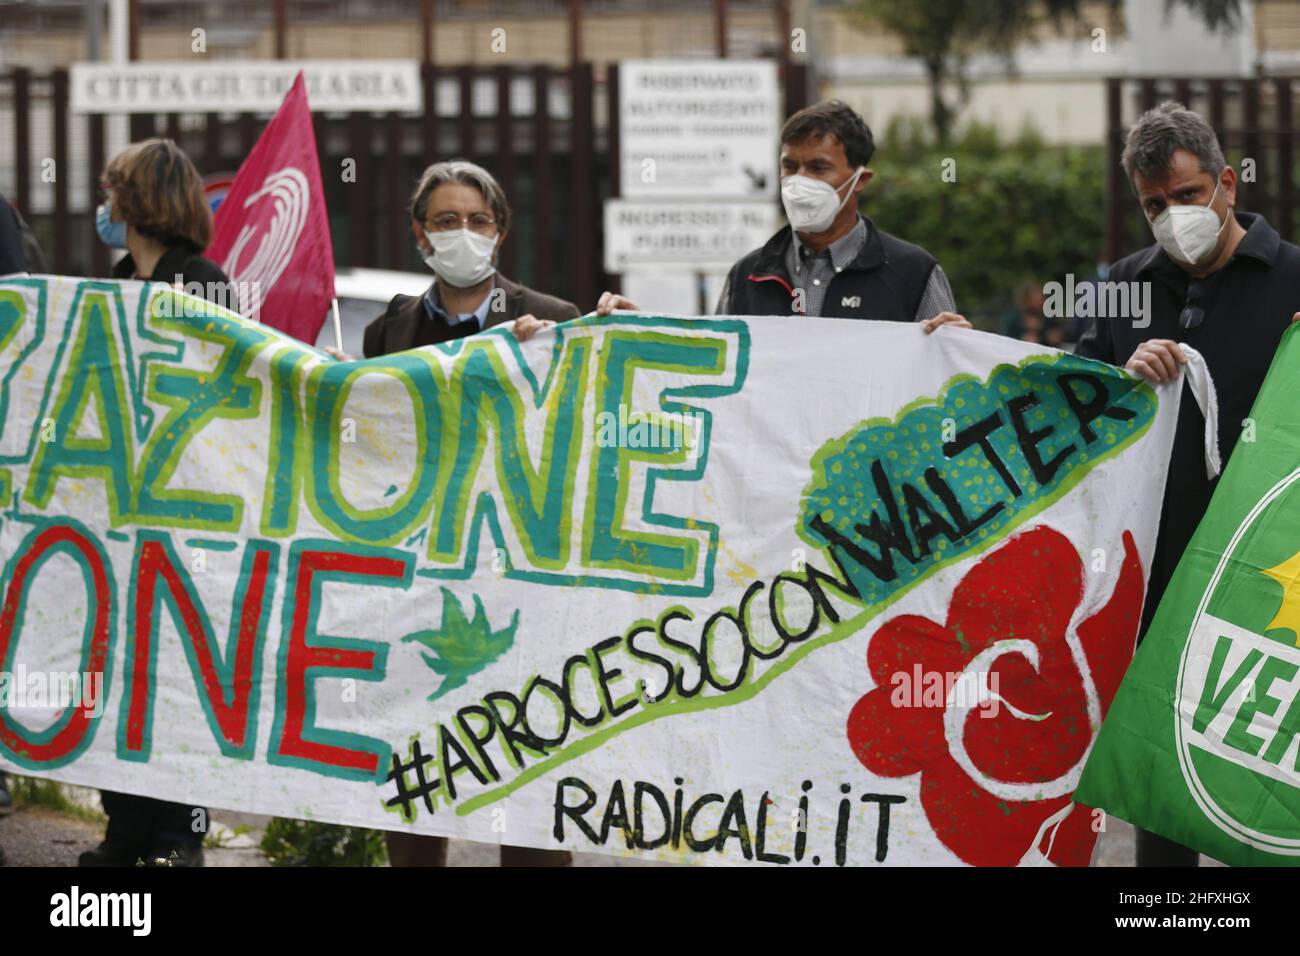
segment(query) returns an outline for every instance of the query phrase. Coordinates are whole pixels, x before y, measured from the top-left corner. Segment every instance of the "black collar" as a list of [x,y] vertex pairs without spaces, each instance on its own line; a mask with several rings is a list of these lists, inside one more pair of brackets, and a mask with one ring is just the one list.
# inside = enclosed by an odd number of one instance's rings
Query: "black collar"
[[1243,213],[1237,215],[1238,222],[1246,229],[1246,233],[1234,254],[1234,258],[1241,256],[1245,256],[1257,259],[1271,268],[1275,263],[1280,246],[1280,237],[1276,230],[1268,224],[1261,214]]
[[[1260,213],[1235,213],[1236,220],[1247,231],[1225,268],[1241,256],[1261,261],[1266,267],[1273,267],[1280,247],[1280,237],[1276,230],[1270,226]],[[1172,260],[1159,244],[1155,243],[1143,253],[1137,269],[1137,274],[1170,268],[1182,271],[1182,267]]]
[[[185,273],[185,264],[196,254],[188,245],[180,244],[168,248],[159,259],[152,274],[148,277],[149,281],[172,283]],[[113,266],[111,273],[114,278],[131,278],[135,272],[133,256],[129,253]]]

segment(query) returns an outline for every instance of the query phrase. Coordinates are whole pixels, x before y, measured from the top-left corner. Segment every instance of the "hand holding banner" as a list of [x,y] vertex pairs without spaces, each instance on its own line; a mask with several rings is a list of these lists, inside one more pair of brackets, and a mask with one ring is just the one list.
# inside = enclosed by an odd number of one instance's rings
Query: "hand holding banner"
[[1300,862],[1300,607],[1300,433],[1294,399],[1300,392],[1300,337],[1294,324],[1284,335],[1228,467],[1166,593],[1120,692],[1081,782],[1084,798],[1121,818],[1231,865],[1294,865]]
[[[726,864],[1086,864],[1096,835],[1091,814],[1069,806],[1084,760],[1132,651],[1181,384],[1155,389],[1117,369],[1023,342],[962,330],[801,318],[615,316],[564,323],[521,345],[504,326],[453,343],[357,362],[335,362],[275,331],[163,286],[39,277],[0,283],[0,548],[3,561],[0,671],[23,674],[23,696],[0,699],[0,764],[63,780],[218,807],[494,842]],[[83,707],[31,692],[77,663],[75,685],[99,691]]]

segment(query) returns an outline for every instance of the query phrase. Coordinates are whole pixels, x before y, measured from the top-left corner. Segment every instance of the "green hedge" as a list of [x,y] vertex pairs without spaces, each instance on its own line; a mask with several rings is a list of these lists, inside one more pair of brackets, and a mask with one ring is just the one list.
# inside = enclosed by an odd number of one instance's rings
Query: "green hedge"
[[[987,127],[973,126],[944,152],[929,144],[914,123],[894,123],[879,144],[863,209],[882,229],[924,247],[938,258],[952,284],[958,308],[983,327],[995,327],[998,316],[1012,308],[1013,290],[1022,282],[1062,281],[1067,272],[1081,279],[1093,276],[1104,251],[1105,157],[1101,147],[1048,147],[1033,132],[1025,132],[1014,142],[1004,143]],[[955,159],[956,182],[945,182],[942,177],[945,158]]]

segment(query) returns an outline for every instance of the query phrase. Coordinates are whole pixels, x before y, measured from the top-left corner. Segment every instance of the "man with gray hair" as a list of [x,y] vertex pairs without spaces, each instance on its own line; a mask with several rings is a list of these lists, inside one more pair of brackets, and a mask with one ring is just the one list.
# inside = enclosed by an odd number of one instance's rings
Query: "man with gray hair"
[[[423,296],[396,295],[385,312],[365,329],[363,347],[367,358],[462,338],[513,320],[513,334],[524,341],[543,329],[580,315],[575,305],[510,281],[496,271],[497,254],[510,228],[511,211],[501,186],[486,169],[462,159],[431,164],[421,176],[411,200],[412,232],[426,264],[436,277]],[[385,834],[392,866],[446,866],[448,839],[389,831]],[[569,852],[502,846],[501,859],[503,866],[566,866],[572,861]]]
[[434,272],[435,280],[422,296],[395,295],[385,313],[367,326],[363,342],[364,356],[372,357],[461,338],[506,322],[514,322],[515,336],[524,341],[539,330],[580,315],[575,305],[515,283],[496,272],[497,255],[510,229],[511,211],[501,186],[487,170],[466,160],[452,160],[431,164],[421,176],[411,200],[412,231],[425,263]]
[[[1251,410],[1283,331],[1300,317],[1300,248],[1282,239],[1260,214],[1236,213],[1238,179],[1234,169],[1226,163],[1215,132],[1201,116],[1172,101],[1144,113],[1129,132],[1121,163],[1157,242],[1111,265],[1106,281],[1148,285],[1144,315],[1099,317],[1081,339],[1076,353],[1116,365],[1157,384],[1175,380],[1186,359],[1181,342],[1202,353],[1215,383],[1219,406],[1219,445],[1226,461]],[[1144,635],[1177,564],[1209,504],[1217,480],[1206,478],[1203,453],[1205,422],[1195,401],[1187,393],[1181,403],[1140,633]],[[1140,830],[1137,843],[1137,865],[1197,865],[1196,852]]]

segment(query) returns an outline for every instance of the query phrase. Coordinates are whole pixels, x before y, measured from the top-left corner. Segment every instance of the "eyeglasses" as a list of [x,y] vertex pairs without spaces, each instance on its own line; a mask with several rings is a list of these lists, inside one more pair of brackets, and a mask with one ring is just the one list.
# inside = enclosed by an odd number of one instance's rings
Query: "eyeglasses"
[[1204,284],[1202,279],[1194,279],[1189,282],[1185,304],[1179,316],[1180,327],[1185,331],[1198,327],[1203,323],[1205,316],[1205,309],[1199,304],[1204,292]]
[[482,213],[475,213],[467,217],[463,217],[453,212],[445,212],[435,216],[432,221],[433,231],[447,231],[459,228],[463,225],[476,233],[487,233],[492,231],[496,224],[496,220],[490,216]]

